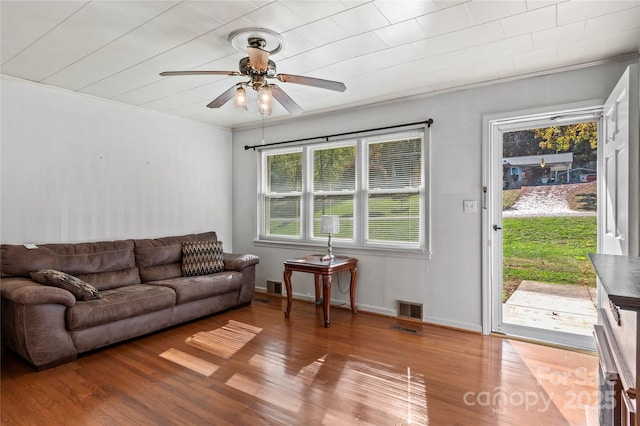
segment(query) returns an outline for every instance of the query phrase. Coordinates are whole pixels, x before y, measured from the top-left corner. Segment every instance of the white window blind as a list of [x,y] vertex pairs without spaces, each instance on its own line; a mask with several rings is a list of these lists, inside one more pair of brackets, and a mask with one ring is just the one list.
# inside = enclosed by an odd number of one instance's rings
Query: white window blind
[[310,148],[312,161],[313,184],[311,190],[311,194],[313,218],[313,236],[320,236],[320,216],[325,215],[336,215],[340,217],[340,232],[332,237],[353,240],[355,235],[353,231],[356,181],[356,145],[353,143],[347,146]]
[[420,194],[422,186],[422,138],[406,134],[404,138],[379,142],[367,143],[368,182],[366,187],[367,197],[367,239],[371,241],[386,241],[413,244],[420,243],[421,225],[421,205],[423,205]]
[[302,227],[301,215],[303,186],[302,175],[302,149],[294,152],[271,153],[265,156],[266,183],[264,205],[264,234],[278,236],[301,237]]
[[304,242],[325,241],[326,235],[320,233],[320,216],[325,215],[337,215],[340,219],[340,232],[334,235],[334,245],[352,246],[360,248],[426,250],[428,226],[426,180],[427,148],[424,127],[382,135],[368,135],[356,139],[311,144],[291,149],[264,149],[260,151],[262,168],[261,172],[259,213],[262,218],[259,234],[261,240],[300,240]]

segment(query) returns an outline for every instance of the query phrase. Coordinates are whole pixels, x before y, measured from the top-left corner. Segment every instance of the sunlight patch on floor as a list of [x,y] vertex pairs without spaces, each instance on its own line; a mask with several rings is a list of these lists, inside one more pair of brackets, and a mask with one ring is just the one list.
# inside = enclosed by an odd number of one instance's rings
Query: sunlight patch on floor
[[313,382],[320,369],[324,363],[328,354],[325,354],[312,363],[304,367],[298,372],[297,377],[301,379],[303,383],[310,386]]
[[[569,425],[585,425],[590,426],[594,424],[594,414],[597,422],[597,411],[599,395],[598,380],[598,364],[597,357],[593,355],[593,368],[582,367],[574,368],[558,368],[553,359],[546,362],[527,355],[528,343],[510,341],[511,345],[518,355],[520,360],[537,381],[538,388],[536,391],[545,394],[539,399],[549,398],[553,406],[557,407]],[[587,357],[592,355],[576,353],[567,351],[566,356]],[[544,408],[541,404],[533,408],[539,410]],[[553,352],[557,349],[548,349]]]
[[255,337],[263,329],[247,324],[231,320],[225,326],[211,331],[197,333],[186,339],[186,343],[191,346],[221,357],[228,359]]
[[365,405],[374,410],[384,407],[387,412],[383,416],[400,419],[408,424],[428,424],[426,392],[425,382],[423,375],[412,375],[409,368],[401,372],[391,366],[362,358],[351,356],[346,363],[342,374],[336,386],[336,393],[345,399],[353,400],[354,406]]
[[206,377],[210,376],[220,367],[194,356],[173,348],[171,348],[159,355],[161,357],[184,367],[189,369]]
[[235,373],[225,383],[226,385],[260,399],[268,403],[288,411],[299,412],[302,406],[302,401],[297,398],[289,396],[288,392],[277,393],[273,391],[273,387],[269,385],[264,385],[259,382],[239,373]]

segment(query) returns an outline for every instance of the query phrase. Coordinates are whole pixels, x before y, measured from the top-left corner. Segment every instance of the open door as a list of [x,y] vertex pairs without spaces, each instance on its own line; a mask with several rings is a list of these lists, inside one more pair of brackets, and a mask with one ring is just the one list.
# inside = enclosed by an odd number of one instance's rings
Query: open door
[[640,124],[638,123],[639,111],[638,65],[634,64],[628,67],[611,93],[604,106],[604,117],[603,122],[601,168],[603,177],[600,189],[600,215],[599,252],[609,254],[629,255],[638,256],[639,226],[638,196],[639,178],[639,164],[640,154],[638,138]]

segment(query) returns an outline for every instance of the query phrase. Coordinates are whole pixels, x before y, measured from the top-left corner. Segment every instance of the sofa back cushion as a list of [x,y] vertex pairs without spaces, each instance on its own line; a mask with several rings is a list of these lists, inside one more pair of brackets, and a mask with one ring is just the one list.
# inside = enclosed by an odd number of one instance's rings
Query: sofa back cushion
[[134,252],[137,265],[139,269],[142,282],[147,282],[179,277],[182,276],[182,246],[183,242],[207,241],[217,241],[217,237],[215,232],[205,232],[207,233],[192,234],[154,239],[142,239],[134,240],[135,248]]
[[40,245],[35,249],[27,249],[21,245],[1,245],[0,254],[2,258],[2,277],[15,276],[29,277],[31,272],[46,269],[55,269],[72,275],[91,284],[99,290],[103,290],[133,284],[140,283],[140,277],[135,263],[134,244],[132,240],[111,241],[83,243],[47,244]]
[[30,273],[44,269],[59,269],[59,262],[56,253],[46,247],[40,246],[35,249],[28,249],[22,245],[1,244],[0,247],[0,253],[1,275],[3,278],[8,277],[25,277],[30,278]]

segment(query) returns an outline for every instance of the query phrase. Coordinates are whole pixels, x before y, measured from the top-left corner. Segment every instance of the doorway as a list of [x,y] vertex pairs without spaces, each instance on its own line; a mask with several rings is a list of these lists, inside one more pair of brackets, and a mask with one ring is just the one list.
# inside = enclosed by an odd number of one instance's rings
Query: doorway
[[582,108],[578,110],[565,110],[533,117],[510,118],[495,121],[492,145],[496,147],[496,158],[493,175],[501,180],[502,190],[495,196],[492,210],[496,212],[494,246],[494,259],[501,259],[500,263],[494,265],[494,305],[493,332],[594,350],[592,331],[597,318],[596,276],[589,262],[588,253],[597,252],[597,149],[601,108]]
[[[569,125],[597,120],[598,143],[596,180],[597,184],[597,253],[618,254],[636,256],[640,255],[640,202],[637,189],[640,185],[640,89],[639,65],[633,62],[626,69],[605,102],[591,101],[551,108],[546,108],[515,113],[485,116],[483,123],[483,174],[482,259],[483,264],[482,319],[482,334],[499,333],[514,337],[578,348],[594,350],[593,337],[524,325],[506,323],[503,319],[503,212],[502,208],[505,168],[503,150],[503,133],[531,129],[549,127],[549,123]],[[596,305],[602,305],[604,296],[598,283]],[[584,180],[589,180],[594,178],[585,173]],[[540,159],[542,168],[547,164]],[[509,169],[511,173],[520,173]]]
[[[503,189],[509,187],[510,181],[528,176],[526,170],[518,169],[504,156],[503,145],[505,133],[562,126],[569,126],[587,122],[597,122],[597,173],[579,171],[581,181],[597,181],[596,211],[597,242],[595,252],[637,256],[640,251],[640,197],[637,184],[640,180],[640,126],[638,122],[640,101],[638,64],[630,64],[605,102],[594,101],[515,113],[488,116],[484,117],[483,184],[483,224],[482,228],[483,250],[483,317],[482,330],[484,334],[496,333],[577,348],[594,350],[594,342],[591,336],[506,321],[503,310],[504,244]],[[547,170],[548,158],[538,157],[540,169],[531,169],[528,174],[535,184],[546,185],[553,179],[555,184],[572,178],[572,166],[564,173],[554,157],[555,170]],[[597,290],[596,305],[601,305],[601,292]],[[534,227],[531,235],[536,236],[541,233],[539,228]],[[567,149],[558,149],[556,154],[565,153]],[[547,268],[528,265],[543,271]]]

